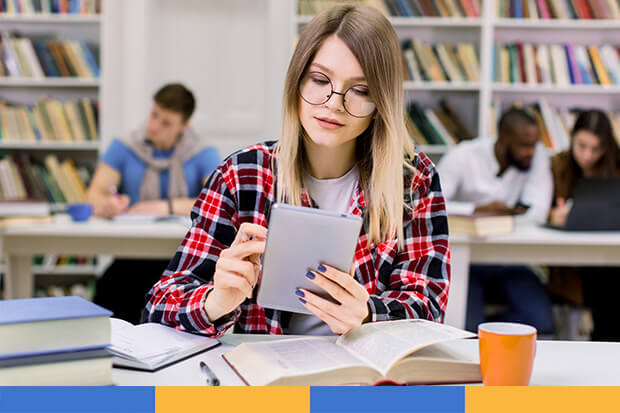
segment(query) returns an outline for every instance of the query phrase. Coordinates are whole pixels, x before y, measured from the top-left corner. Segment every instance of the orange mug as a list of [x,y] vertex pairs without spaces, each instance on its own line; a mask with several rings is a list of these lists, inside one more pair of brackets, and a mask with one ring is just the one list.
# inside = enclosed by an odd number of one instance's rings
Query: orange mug
[[533,327],[525,324],[501,322],[481,323],[478,328],[481,375],[484,385],[524,386],[529,384],[533,367],[536,350],[536,344],[537,330]]

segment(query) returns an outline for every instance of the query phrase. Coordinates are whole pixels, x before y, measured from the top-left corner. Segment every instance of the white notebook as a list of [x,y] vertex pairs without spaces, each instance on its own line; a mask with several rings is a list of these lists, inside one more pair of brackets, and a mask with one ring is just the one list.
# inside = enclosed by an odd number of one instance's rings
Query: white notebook
[[180,331],[165,325],[154,323],[135,325],[120,319],[110,318],[111,328],[111,344],[107,349],[114,355],[113,362],[114,366],[150,371],[154,371],[219,345],[219,341],[215,339]]

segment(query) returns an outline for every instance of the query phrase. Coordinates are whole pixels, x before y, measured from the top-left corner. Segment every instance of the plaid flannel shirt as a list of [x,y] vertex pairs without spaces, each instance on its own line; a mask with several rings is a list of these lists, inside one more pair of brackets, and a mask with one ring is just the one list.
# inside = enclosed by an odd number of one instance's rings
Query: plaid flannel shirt
[[[192,225],[159,282],[149,291],[143,321],[159,322],[183,330],[218,336],[234,325],[234,332],[243,333],[283,334],[291,313],[260,307],[256,302],[256,292],[231,313],[213,322],[209,321],[203,308],[206,296],[212,289],[216,263],[221,252],[232,244],[241,223],[247,222],[267,226],[268,212],[275,201],[275,175],[271,167],[276,142],[266,142],[238,151],[227,158],[210,176],[192,209]],[[372,322],[408,318],[422,318],[442,322],[448,298],[450,268],[447,218],[438,175],[433,164],[427,156],[420,152],[411,161],[414,171],[404,168],[404,200],[412,209],[404,209],[404,248],[398,251],[396,240],[366,246],[367,234],[364,224],[355,252],[355,279],[364,286],[370,295],[369,304]],[[362,217],[367,203],[359,185],[350,203],[348,212]],[[302,194],[303,206],[315,206],[305,189]]]

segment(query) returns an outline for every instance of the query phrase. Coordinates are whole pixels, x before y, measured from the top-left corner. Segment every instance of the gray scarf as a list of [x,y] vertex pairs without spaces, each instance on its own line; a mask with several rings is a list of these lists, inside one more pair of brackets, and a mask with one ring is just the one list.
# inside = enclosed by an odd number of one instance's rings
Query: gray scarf
[[168,158],[153,158],[153,146],[146,137],[146,126],[143,125],[122,140],[133,152],[137,156],[146,163],[146,170],[140,188],[139,201],[157,200],[162,199],[160,191],[160,171],[169,170],[169,178],[168,195],[170,199],[188,197],[188,190],[183,171],[183,164],[206,147],[192,128],[187,128],[185,132],[181,134],[174,146],[172,156]]

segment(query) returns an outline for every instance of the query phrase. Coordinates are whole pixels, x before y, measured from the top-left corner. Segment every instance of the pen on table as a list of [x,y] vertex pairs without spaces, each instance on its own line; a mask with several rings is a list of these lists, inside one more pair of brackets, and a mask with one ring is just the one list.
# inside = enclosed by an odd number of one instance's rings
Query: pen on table
[[219,380],[213,371],[202,361],[200,363],[200,368],[202,372],[207,376],[206,381],[207,385],[212,386],[219,386],[220,383]]

